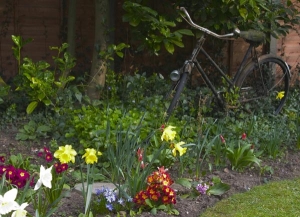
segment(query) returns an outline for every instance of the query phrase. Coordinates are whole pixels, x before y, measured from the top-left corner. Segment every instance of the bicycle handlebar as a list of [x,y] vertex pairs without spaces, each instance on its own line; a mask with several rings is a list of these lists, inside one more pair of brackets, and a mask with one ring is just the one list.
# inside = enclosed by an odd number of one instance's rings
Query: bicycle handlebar
[[236,34],[239,34],[240,30],[236,28],[234,31],[234,33],[232,33],[221,35],[215,33],[209,30],[194,23],[191,18],[189,14],[185,8],[184,7],[180,7],[180,10],[184,12],[187,18],[183,17],[191,26],[204,32],[217,38],[221,38],[219,39],[225,38],[232,37]]
[[180,7],[180,10],[184,12],[187,18],[186,18],[182,16],[191,26],[217,38],[222,39],[228,39],[228,37],[238,36],[247,40],[249,40],[253,42],[257,42],[260,43],[265,41],[265,34],[262,32],[254,30],[245,31],[241,31],[237,28],[235,28],[233,33],[226,34],[222,35],[217,34],[209,30],[194,23],[191,18],[189,14],[185,8],[184,7]]

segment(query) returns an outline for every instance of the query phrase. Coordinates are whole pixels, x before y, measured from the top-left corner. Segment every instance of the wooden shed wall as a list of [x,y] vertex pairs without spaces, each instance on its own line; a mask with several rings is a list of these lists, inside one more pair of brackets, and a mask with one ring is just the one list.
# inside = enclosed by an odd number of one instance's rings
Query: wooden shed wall
[[[67,29],[67,1],[57,0],[5,0],[0,0],[0,27],[3,27],[0,31],[0,76],[7,80],[17,74],[17,63],[13,55],[12,49],[13,43],[11,39],[11,35],[21,35],[24,39],[33,38],[32,42],[24,46],[22,50],[22,57],[28,57],[36,61],[44,60],[50,63],[53,63],[52,57],[58,53],[49,49],[50,46],[59,46],[66,41]],[[76,41],[77,46],[76,50],[78,57],[77,67],[85,71],[87,67],[90,63],[92,54],[91,49],[94,39],[94,0],[77,0]]]
[[11,39],[11,35],[20,35],[25,39],[32,38],[34,42],[25,45],[22,51],[22,55],[32,58],[34,61],[43,60],[51,61],[51,53],[49,50],[49,46],[59,46],[61,42],[59,36],[61,21],[61,5],[59,0],[21,0],[19,1],[1,1],[0,6],[0,13],[3,15],[11,7],[11,11],[4,16],[0,16],[0,22],[4,22],[5,18],[9,22],[6,30],[2,29],[1,40],[1,60],[1,74],[4,74],[4,77],[9,77],[14,76],[17,72],[17,63],[12,54],[12,49],[13,43]]

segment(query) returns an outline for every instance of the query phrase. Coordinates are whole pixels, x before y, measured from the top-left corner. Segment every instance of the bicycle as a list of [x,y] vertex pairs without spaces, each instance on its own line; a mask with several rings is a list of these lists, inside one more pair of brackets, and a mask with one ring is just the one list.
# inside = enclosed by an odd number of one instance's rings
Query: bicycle
[[[204,81],[211,91],[217,100],[217,103],[224,108],[226,105],[226,101],[221,93],[217,91],[217,90],[202,67],[197,59],[199,53],[202,53],[206,58],[217,70],[225,80],[228,86],[228,88],[238,92],[238,104],[245,104],[248,110],[259,107],[268,111],[273,110],[273,113],[276,115],[280,112],[287,98],[289,89],[289,85],[291,74],[288,64],[278,56],[270,54],[265,54],[258,57],[256,49],[260,44],[265,42],[265,34],[255,30],[241,31],[236,27],[232,33],[220,35],[209,30],[194,23],[186,9],[182,7],[179,9],[184,12],[185,16],[181,15],[189,25],[203,32],[202,36],[198,39],[196,44],[189,59],[185,61],[183,65],[180,69],[172,71],[170,75],[171,80],[176,82],[172,90],[174,94],[173,98],[167,110],[165,118],[166,122],[168,121],[170,116],[179,100],[180,95],[183,90],[189,75],[191,75],[193,69],[196,69],[201,75]],[[203,47],[207,35],[209,35],[219,39],[230,40],[240,37],[250,44],[237,71],[232,79],[229,78],[221,68],[208,54]]]

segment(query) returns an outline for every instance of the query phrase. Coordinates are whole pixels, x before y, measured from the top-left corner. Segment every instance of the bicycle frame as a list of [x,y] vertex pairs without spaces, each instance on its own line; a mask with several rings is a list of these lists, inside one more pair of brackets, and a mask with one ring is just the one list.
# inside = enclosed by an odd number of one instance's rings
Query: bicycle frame
[[[282,92],[287,93],[290,75],[290,71],[285,61],[278,57],[270,54],[262,55],[259,58],[255,48],[260,44],[266,42],[265,33],[255,30],[241,31],[237,28],[234,29],[232,33],[220,35],[194,23],[185,8],[181,7],[180,9],[186,16],[182,16],[191,26],[203,32],[203,35],[198,39],[196,44],[189,59],[185,61],[183,65],[179,70],[174,70],[170,75],[172,81],[177,81],[173,88],[174,96],[166,112],[165,120],[167,122],[174,108],[178,102],[181,92],[182,92],[189,75],[191,75],[193,69],[196,68],[201,75],[208,88],[212,91],[217,100],[218,104],[223,107],[226,107],[226,102],[222,95],[217,90],[211,81],[208,74],[201,66],[197,59],[200,53],[213,65],[228,84],[228,89],[232,88],[235,92],[235,86],[240,87],[239,92],[250,93],[250,100],[247,95],[245,100],[252,101],[264,97],[268,97],[269,92]],[[203,47],[207,35],[209,35],[222,40],[231,40],[236,37],[244,39],[249,45],[249,46],[236,73],[232,79],[228,78],[226,74],[204,49]],[[277,90],[273,89],[277,84],[269,90],[263,80],[263,71],[261,67],[262,66],[269,63],[277,65],[283,74],[279,81],[283,81],[282,86]],[[252,73],[252,70],[256,70],[260,77],[262,88],[259,90],[264,92],[262,94],[251,91],[253,88],[255,92],[257,87],[254,80],[250,86],[242,87],[245,78]],[[284,93],[284,97],[279,98],[280,102],[276,107],[275,114],[278,114],[282,107],[286,99],[287,94]],[[269,69],[270,66],[265,66]]]
[[249,42],[249,46],[239,67],[233,79],[229,79],[226,75],[225,73],[214,60],[210,57],[208,53],[204,50],[203,45],[206,39],[206,33],[204,33],[197,42],[190,58],[190,59],[185,61],[182,72],[187,72],[191,73],[191,72],[195,65],[198,71],[201,75],[205,82],[218,100],[218,104],[219,103],[224,106],[224,103],[218,92],[213,84],[204,70],[201,66],[197,59],[199,53],[202,53],[217,70],[226,81],[229,85],[230,88],[233,87],[237,79],[241,73],[243,68],[247,63],[249,58],[250,53],[253,49],[254,53],[254,61],[257,61],[257,57],[256,52],[254,48],[256,47],[257,43],[251,42]]

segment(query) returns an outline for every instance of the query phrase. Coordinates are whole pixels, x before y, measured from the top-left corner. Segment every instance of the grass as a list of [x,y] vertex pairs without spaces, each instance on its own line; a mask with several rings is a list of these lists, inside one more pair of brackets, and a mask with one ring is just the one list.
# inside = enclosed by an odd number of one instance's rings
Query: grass
[[226,199],[219,202],[213,207],[207,209],[200,217],[259,217],[288,217],[286,216],[293,217],[300,216],[300,208],[299,204],[300,196],[300,178],[292,180],[281,181],[275,182],[270,182],[270,183],[255,187],[248,192],[236,194]]

